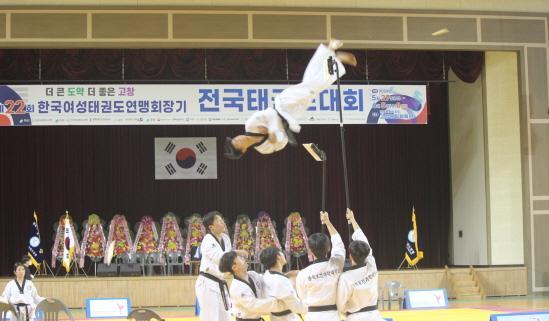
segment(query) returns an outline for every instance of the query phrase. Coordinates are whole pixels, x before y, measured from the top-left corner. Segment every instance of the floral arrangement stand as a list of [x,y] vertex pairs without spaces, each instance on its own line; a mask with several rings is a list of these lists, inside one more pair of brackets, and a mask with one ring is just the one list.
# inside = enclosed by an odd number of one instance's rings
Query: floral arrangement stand
[[173,254],[182,254],[184,249],[183,243],[184,243],[176,216],[170,212],[165,214],[162,220],[162,228],[159,242],[158,251],[161,254],[160,259],[162,263],[165,263],[165,256]]
[[193,274],[193,269],[198,274],[198,266],[200,263],[200,247],[203,239],[206,233],[203,223],[202,218],[199,214],[195,213],[189,217],[186,221],[187,225],[187,237],[185,249],[184,254],[184,264],[189,266],[190,274]]
[[53,269],[56,267],[56,261],[62,261],[63,250],[64,248],[64,243],[65,217],[68,216],[70,222],[72,235],[75,242],[75,254],[74,259],[75,261],[79,259],[81,254],[80,247],[73,220],[70,215],[64,213],[59,219],[57,228],[56,233],[54,244],[52,248],[52,259],[51,263]]
[[[124,254],[129,254],[133,247],[133,243],[129,231],[128,224],[124,215],[116,214],[112,219],[109,225],[109,232],[108,237],[107,244],[111,244],[111,242],[114,242],[114,247],[113,256],[120,256]],[[107,261],[107,255],[105,255],[104,263],[111,263]]]
[[309,262],[313,262],[313,255],[309,247],[308,243],[308,239],[302,217],[299,212],[293,212],[286,218],[285,241],[285,251],[289,254],[290,258],[290,262],[288,263],[291,270],[292,261],[291,263],[292,258],[296,258],[297,264],[297,269],[300,269],[300,257],[304,255],[308,255]]
[[106,241],[105,237],[101,223],[100,217],[96,214],[90,214],[88,217],[87,224],[84,229],[84,235],[82,239],[81,250],[80,263],[79,261],[80,269],[84,267],[85,260],[85,256],[89,257],[94,264],[95,269],[94,270],[96,273],[96,268],[97,262],[101,260],[104,257],[106,245]]
[[251,264],[254,264],[259,260],[255,259],[255,249],[254,245],[255,241],[254,236],[254,229],[251,221],[248,215],[242,214],[237,217],[234,227],[233,244],[234,249],[246,251],[252,259]]
[[262,250],[269,247],[276,247],[282,249],[273,223],[268,213],[264,211],[260,211],[258,215],[255,228],[255,252],[256,256],[259,256]]
[[132,252],[145,257],[149,254],[152,253],[158,252],[158,243],[159,237],[155,222],[151,216],[145,216],[140,220],[133,247]]

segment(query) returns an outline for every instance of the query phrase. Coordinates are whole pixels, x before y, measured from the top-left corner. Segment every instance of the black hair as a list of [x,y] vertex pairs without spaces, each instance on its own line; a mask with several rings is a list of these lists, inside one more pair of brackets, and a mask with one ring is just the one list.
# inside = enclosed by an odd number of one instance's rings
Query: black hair
[[31,257],[28,255],[23,255],[21,259],[21,261],[23,264],[31,260]]
[[260,261],[263,266],[267,270],[271,268],[276,264],[278,255],[281,251],[279,248],[275,247],[269,247],[261,251],[260,256]]
[[221,216],[219,217],[223,218],[223,214],[218,211],[210,211],[212,212],[208,212],[203,218],[203,224],[207,232],[210,232],[210,230],[209,226],[213,224],[216,217],[217,216]]
[[320,233],[314,233],[309,237],[308,242],[310,249],[317,259],[322,259],[326,258],[328,253],[330,250],[330,240],[326,234]]
[[370,253],[371,250],[369,245],[366,242],[358,240],[357,240],[350,242],[349,248],[350,256],[352,257],[356,264],[363,264]]
[[225,253],[224,253],[220,260],[219,267],[220,272],[227,273],[227,272],[232,274],[233,272],[232,267],[234,264],[234,262],[238,256],[238,254],[234,251],[230,251]]
[[16,262],[14,265],[14,270],[12,271],[16,272],[17,268],[20,266],[25,268],[24,264],[21,262]]

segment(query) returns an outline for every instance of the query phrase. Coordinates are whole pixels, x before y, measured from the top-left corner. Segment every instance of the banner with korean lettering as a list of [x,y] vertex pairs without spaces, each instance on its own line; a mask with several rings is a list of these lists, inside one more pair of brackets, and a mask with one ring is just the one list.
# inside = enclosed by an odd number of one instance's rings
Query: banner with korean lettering
[[[126,84],[122,85],[0,85],[0,126],[59,125],[164,125],[172,124],[187,125],[206,124],[210,125],[243,124],[250,115],[257,111],[273,106],[274,97],[290,85],[183,85],[167,84],[157,85]],[[427,124],[426,85],[342,85],[342,101],[344,122],[348,124]],[[339,111],[337,107],[338,93],[336,85],[322,92],[311,103],[307,111],[299,121],[302,124],[339,124]]]

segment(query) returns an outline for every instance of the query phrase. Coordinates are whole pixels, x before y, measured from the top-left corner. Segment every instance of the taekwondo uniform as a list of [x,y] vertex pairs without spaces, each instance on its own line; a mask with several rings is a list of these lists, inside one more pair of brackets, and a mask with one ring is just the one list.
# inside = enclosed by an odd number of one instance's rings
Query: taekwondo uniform
[[326,89],[338,79],[335,70],[332,76],[328,72],[327,60],[331,55],[337,64],[340,78],[346,73],[345,68],[341,62],[335,58],[335,52],[323,44],[320,44],[307,66],[301,83],[287,88],[280,93],[275,99],[275,108],[286,121],[293,132],[299,133],[301,128],[297,121],[298,118],[302,116],[309,106],[311,101],[322,91]]
[[[377,308],[378,290],[378,273],[376,263],[371,250],[369,255],[366,259],[366,263],[356,265],[343,272],[340,277],[337,289],[337,306],[339,311],[347,315],[346,321],[383,321]],[[353,233],[352,239],[368,242],[367,238],[360,228]]]
[[268,108],[262,111],[254,113],[245,123],[245,131],[248,133],[259,133],[263,130],[259,128],[261,127],[267,128],[270,133],[275,133],[276,141],[273,143],[268,140],[268,136],[264,136],[263,140],[254,145],[255,150],[262,154],[271,154],[284,148],[288,142],[288,138],[285,132],[282,119],[278,115],[275,109],[271,108]]
[[230,297],[233,304],[232,311],[236,318],[236,321],[258,321],[263,320],[261,316],[269,313],[277,306],[277,302],[276,298],[266,297],[265,288],[265,284],[261,275],[253,271],[248,271],[248,282],[235,276],[230,287]]
[[[22,315],[25,314],[27,320],[34,320],[34,314],[37,304],[45,298],[39,296],[35,287],[32,281],[24,279],[23,283],[19,284],[15,279],[8,282],[2,295],[10,304],[14,305],[18,313]],[[20,321],[24,321],[24,319]]]
[[[286,121],[290,130],[296,133],[300,132],[301,127],[298,123],[298,119],[302,116],[309,106],[311,101],[322,91],[326,89],[337,80],[337,74],[330,75],[328,72],[327,61],[328,57],[335,56],[335,52],[324,45],[320,44],[307,66],[301,83],[288,87],[275,97],[274,108],[269,108],[255,113],[245,122],[245,129],[247,133],[260,133],[259,127],[266,127],[270,133],[275,133],[277,139],[275,143],[270,142],[266,137],[253,147],[260,153],[269,154],[278,151],[284,148],[288,142],[288,140],[283,122]],[[338,66],[340,77],[345,74],[345,67],[338,59],[334,59]]]
[[267,296],[274,297],[279,300],[278,306],[272,310],[270,318],[271,321],[299,321],[296,313],[303,314],[307,312],[307,306],[299,300],[290,280],[286,275],[273,271],[265,271],[263,278],[266,285],[266,292]]
[[324,259],[316,260],[310,265],[299,272],[296,281],[296,287],[297,293],[302,302],[308,306],[307,320],[314,321],[322,320],[323,321],[340,321],[339,315],[336,304],[336,292],[339,277],[343,269],[345,258],[345,249],[344,244],[339,234],[335,234],[331,239],[332,247],[330,259]]
[[196,296],[201,307],[200,316],[200,321],[230,321],[229,311],[230,307],[230,300],[228,296],[228,287],[223,277],[223,273],[219,272],[219,263],[221,258],[224,253],[231,251],[232,248],[230,239],[226,234],[222,234],[222,241],[218,242],[216,238],[211,233],[207,233],[202,241],[200,248],[202,255],[200,266],[200,274],[195,284],[195,288]]

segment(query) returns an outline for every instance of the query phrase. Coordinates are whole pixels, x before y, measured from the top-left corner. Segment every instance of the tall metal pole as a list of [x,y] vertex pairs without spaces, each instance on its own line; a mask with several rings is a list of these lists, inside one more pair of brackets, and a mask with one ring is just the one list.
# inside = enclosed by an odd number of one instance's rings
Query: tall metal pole
[[321,207],[322,211],[325,211],[325,200],[326,180],[326,156],[324,151],[321,151],[322,165],[322,202]]
[[[320,156],[322,160],[322,202],[321,207],[323,213],[325,210],[325,204],[326,178],[326,161],[327,161],[325,152],[321,150]],[[325,229],[326,229],[324,224],[321,225],[322,231],[322,233],[325,233]]]

